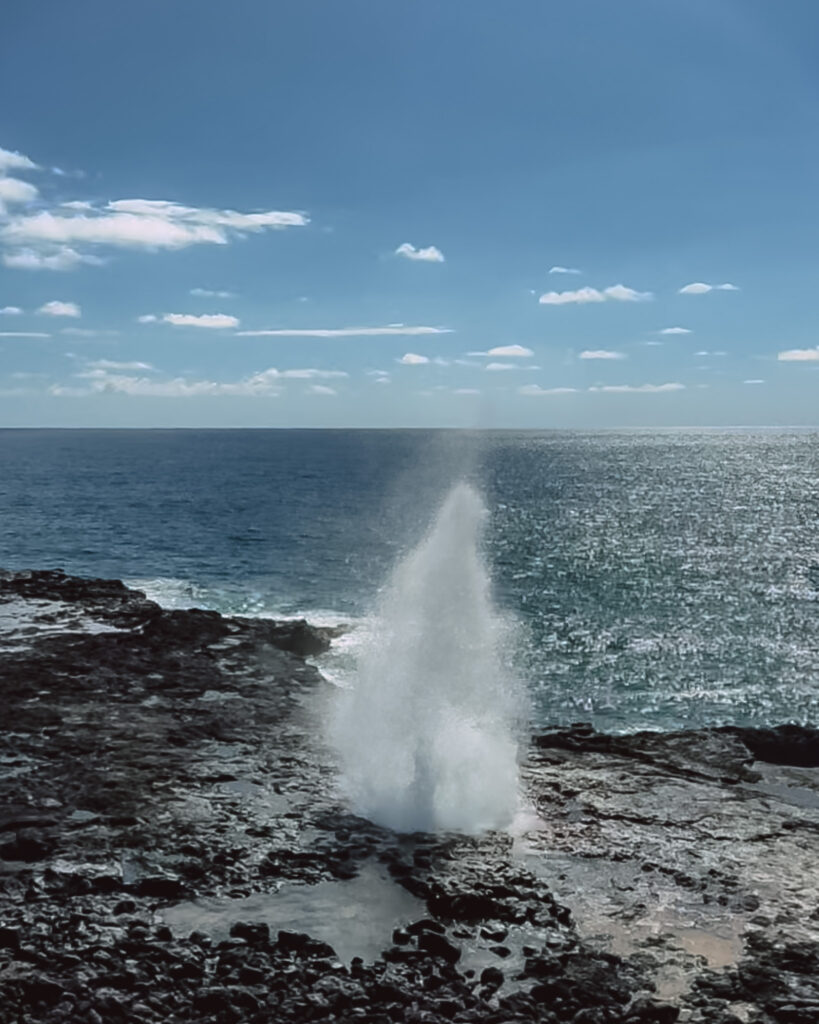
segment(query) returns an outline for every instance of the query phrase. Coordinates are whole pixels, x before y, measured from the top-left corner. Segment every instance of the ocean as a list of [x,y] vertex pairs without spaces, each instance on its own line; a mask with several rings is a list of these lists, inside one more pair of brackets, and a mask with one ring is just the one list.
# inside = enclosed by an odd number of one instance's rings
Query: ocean
[[361,645],[376,643],[371,613],[394,564],[423,537],[451,486],[463,478],[478,486],[488,510],[483,547],[499,614],[512,623],[513,642],[503,656],[531,693],[533,728],[582,720],[612,732],[722,724],[816,723],[819,712],[819,431],[739,430],[642,432],[509,432],[289,430],[0,430],[0,565],[11,569],[60,567],[71,573],[122,578],[167,607],[207,607],[242,615],[303,616],[320,624],[346,623],[350,628],[318,666],[335,682],[350,684]]

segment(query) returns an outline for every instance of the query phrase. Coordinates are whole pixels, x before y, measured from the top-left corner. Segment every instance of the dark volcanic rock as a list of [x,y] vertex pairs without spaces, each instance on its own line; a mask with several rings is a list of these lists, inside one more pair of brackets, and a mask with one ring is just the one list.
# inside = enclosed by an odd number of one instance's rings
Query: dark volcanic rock
[[461,950],[443,935],[436,932],[424,930],[418,936],[418,949],[434,956],[440,957],[450,963],[456,963],[461,958]]
[[[526,836],[398,836],[352,815],[336,801],[333,765],[316,723],[326,692],[320,674],[303,659],[325,650],[333,634],[304,623],[225,618],[205,610],[167,611],[116,581],[78,579],[58,572],[0,573],[0,604],[13,602],[21,626],[0,642],[0,688],[6,730],[0,736],[0,1023],[235,1022],[367,1021],[616,1024],[819,1023],[819,786],[817,730],[795,726],[605,736],[584,725],[537,736],[523,770],[523,785],[540,818]],[[381,879],[386,898],[368,911],[381,955],[349,960],[348,886]],[[278,899],[290,908],[303,900],[318,933],[298,921],[278,930]]]

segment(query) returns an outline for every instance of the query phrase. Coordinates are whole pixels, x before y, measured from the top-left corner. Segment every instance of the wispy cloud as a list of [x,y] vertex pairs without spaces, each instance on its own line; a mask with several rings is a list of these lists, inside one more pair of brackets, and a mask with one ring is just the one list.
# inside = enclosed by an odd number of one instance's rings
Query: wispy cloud
[[281,379],[309,379],[322,378],[326,379],[339,378],[345,378],[349,376],[348,372],[337,370],[327,370],[312,368],[305,368],[303,369],[291,369],[279,371],[275,371]]
[[484,367],[485,371],[493,372],[506,371],[510,371],[528,369],[528,367],[525,367],[519,364],[498,362],[490,362]]
[[235,293],[225,290],[212,290],[198,287],[190,289],[190,294],[197,297],[216,298],[221,298],[225,299],[236,298]]
[[743,381],[743,384],[748,385],[761,385],[765,383],[765,379],[747,379]]
[[600,349],[602,350],[585,350],[580,352],[579,358],[585,360],[621,360],[627,358],[625,354],[620,352]]
[[19,315],[23,313],[22,308],[15,306],[10,305],[0,308],[0,315]]
[[137,361],[123,362],[104,359],[90,361],[87,365],[89,369],[107,371],[111,370],[124,371],[134,371],[138,370],[149,371],[155,370],[155,367],[149,363]]
[[10,151],[0,147],[0,173],[4,173],[8,171],[29,170],[37,170],[37,165],[30,158],[16,151]]
[[[305,380],[313,377],[346,376],[346,372],[309,369],[282,370],[271,368],[235,381],[218,381],[183,377],[165,378],[157,376],[154,367],[149,363],[96,360],[75,376],[84,383],[82,387],[71,385],[54,385],[50,390],[52,395],[64,397],[80,397],[98,394],[121,394],[138,397],[176,398],[236,396],[241,397],[275,397],[282,393],[285,382],[292,379]],[[333,388],[318,384],[311,384],[307,393],[318,394],[335,393]]]
[[414,261],[435,262],[445,262],[444,254],[434,245],[417,249],[413,244],[406,242],[398,246],[395,251],[395,254]]
[[179,249],[199,244],[225,244],[244,233],[306,225],[309,219],[302,213],[270,210],[256,213],[243,213],[231,210],[190,207],[164,200],[127,199],[111,201],[100,208],[85,204],[81,209],[65,204],[60,209],[44,210],[31,215],[13,218],[0,230],[0,234],[7,242],[17,244],[45,243],[60,244],[84,244],[143,249]]
[[421,365],[428,364],[430,361],[428,357],[416,353],[408,352],[396,361],[403,365]]
[[535,353],[530,349],[517,344],[512,345],[498,346],[485,351],[475,351],[467,353],[469,356],[507,358],[531,358]]
[[246,330],[237,332],[237,336],[252,337],[308,337],[327,338],[364,336],[368,337],[377,336],[416,336],[446,334],[452,333],[452,329],[440,327],[424,326],[389,325],[378,327],[362,327],[293,329],[287,328],[256,330]]
[[550,274],[563,274],[578,275],[583,272],[579,269],[557,265],[551,267],[548,272]]
[[481,393],[480,389],[474,388],[468,388],[457,388],[453,389],[452,393],[456,395],[480,395]]
[[613,385],[591,386],[588,390],[591,392],[614,393],[659,393],[679,391],[685,389],[685,385],[675,382],[670,382],[657,385],[652,384],[632,385]]
[[336,395],[337,391],[333,388],[328,386],[317,384],[309,386],[306,393],[313,395],[328,396]]
[[79,318],[81,315],[81,309],[76,303],[53,300],[43,304],[37,311],[40,314],[56,317],[64,317]]
[[677,326],[675,327],[670,327],[662,329],[658,332],[661,335],[684,335],[691,334],[692,330],[682,327]]
[[679,294],[692,295],[704,294],[714,290],[723,291],[740,291],[738,287],[730,283],[725,283],[713,285],[703,282],[693,282],[684,286],[679,289]]
[[0,337],[5,338],[50,338],[52,335],[46,332],[10,332],[0,331]]
[[547,292],[539,297],[539,304],[554,305],[599,303],[609,301],[633,302],[650,301],[653,297],[652,292],[641,292],[618,283],[601,290],[590,287],[586,287],[573,291],[559,292],[555,291]]
[[115,330],[105,329],[93,329],[73,327],[65,327],[60,329],[60,334],[70,336],[87,338],[91,338],[105,336],[116,336],[119,332]]
[[24,209],[7,212],[10,205],[16,207],[40,198],[37,188],[29,182],[5,175],[10,170],[21,172],[37,169],[35,163],[21,154],[0,149],[0,241],[6,250],[3,255],[5,265],[21,269],[42,270],[70,270],[84,263],[100,262],[93,249],[176,250],[203,244],[223,245],[252,233],[303,226],[309,223],[307,215],[299,211],[268,210],[244,212],[228,209],[187,206],[173,201],[138,198],[119,199],[102,204],[76,200],[49,205],[31,212]]
[[519,387],[517,392],[522,395],[531,396],[550,396],[577,393],[578,389],[570,387],[562,387],[544,388],[536,384],[530,384]]
[[819,345],[815,348],[801,349],[793,349],[780,351],[777,356],[778,361],[796,362],[811,361],[819,361]]
[[[679,391],[685,389],[685,385],[676,382],[656,385],[650,384],[636,385],[597,385],[589,387],[587,391],[593,393],[659,393]],[[578,393],[579,389],[567,387],[543,388],[535,383],[518,388],[518,393],[522,395],[543,396]]]

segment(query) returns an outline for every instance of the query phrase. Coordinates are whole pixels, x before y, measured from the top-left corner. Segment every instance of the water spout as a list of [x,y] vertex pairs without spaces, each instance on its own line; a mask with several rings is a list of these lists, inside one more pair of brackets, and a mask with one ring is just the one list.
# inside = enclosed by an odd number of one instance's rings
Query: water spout
[[492,606],[489,577],[480,554],[480,539],[486,511],[478,493],[469,484],[459,483],[451,490],[425,539],[396,567],[382,598],[372,642],[361,656],[354,688],[340,694],[331,734],[340,759],[343,783],[354,809],[371,820],[400,831],[455,830],[470,833],[508,826],[516,812],[518,789],[516,722],[521,704],[516,682],[501,662],[509,625]]

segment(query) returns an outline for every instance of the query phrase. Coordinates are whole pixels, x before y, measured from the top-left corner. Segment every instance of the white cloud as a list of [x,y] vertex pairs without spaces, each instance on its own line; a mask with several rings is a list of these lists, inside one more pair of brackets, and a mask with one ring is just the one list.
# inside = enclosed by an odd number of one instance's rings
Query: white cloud
[[228,299],[236,297],[234,292],[223,290],[213,290],[201,288],[190,288],[190,294],[197,297],[218,298]]
[[539,299],[540,304],[554,305],[596,303],[605,302],[605,297],[602,292],[590,287],[585,287],[578,290],[560,292],[552,291],[541,295]]
[[33,170],[37,169],[37,165],[26,156],[18,152],[6,150],[0,147],[0,173],[12,170]]
[[[245,234],[305,225],[310,221],[304,213],[292,211],[268,211],[245,213],[227,209],[190,207],[163,200],[125,199],[97,205],[84,201],[70,202],[29,214],[19,214],[7,218],[0,228],[0,241],[12,250],[3,257],[6,265],[34,269],[71,269],[82,263],[96,262],[99,258],[87,252],[77,251],[73,246],[81,246],[152,250],[175,250],[201,244],[224,244]],[[19,185],[11,186],[17,201],[31,197],[31,186],[26,185],[26,197],[21,194]]]
[[325,385],[313,384],[307,390],[307,394],[328,396],[337,394],[337,391],[333,388]]
[[618,284],[604,289],[604,295],[609,299],[617,301],[650,301],[653,297],[652,292],[641,292],[620,284]]
[[735,285],[728,283],[714,285],[702,282],[693,282],[679,289],[679,294],[693,295],[700,294],[704,294],[714,290],[729,291],[739,291],[740,289]]
[[803,349],[795,349],[780,351],[777,356],[778,361],[819,361],[819,345],[815,348]]
[[189,207],[167,201],[134,199],[112,201],[101,208],[86,206],[79,210],[71,208],[68,213],[57,213],[47,210],[29,216],[12,219],[2,230],[2,236],[13,242],[47,242],[61,244],[80,243],[106,245],[126,248],[177,249],[199,244],[225,244],[233,237],[244,232],[257,232],[267,229],[306,225],[309,221],[302,213],[271,211],[245,214],[236,211]]
[[592,386],[588,390],[592,392],[617,393],[656,393],[677,391],[685,389],[685,385],[676,382],[657,385],[649,384],[645,384],[637,386],[631,385],[614,385]]
[[548,272],[550,274],[566,274],[577,275],[583,272],[579,269],[566,267],[558,265],[551,267]]
[[601,291],[591,287],[586,287],[573,291],[558,292],[554,291],[548,292],[540,296],[539,304],[554,305],[600,303],[610,300],[617,301],[650,301],[653,297],[652,292],[640,292],[621,284],[617,284],[606,288]]
[[686,335],[693,332],[689,329],[676,326],[678,327],[672,327],[661,329],[658,333],[661,335]]
[[417,248],[412,244],[405,242],[398,246],[394,253],[414,261],[439,262],[444,262],[444,256],[440,250],[435,246],[430,246],[423,248]]
[[30,248],[17,249],[3,254],[2,259],[5,266],[15,269],[68,271],[75,269],[81,265],[101,265],[105,262],[98,257],[85,253],[80,253],[68,246],[61,246],[45,252],[40,252]]
[[585,360],[618,360],[625,359],[626,355],[623,353],[607,350],[585,350],[580,352],[579,358]]
[[13,306],[7,306],[0,308],[0,315],[18,315],[22,314],[23,310],[19,307]]
[[492,348],[487,351],[477,351],[469,352],[467,355],[481,357],[518,358],[528,358],[534,355],[532,350],[520,345],[514,344],[506,346],[499,346]]
[[326,338],[368,336],[416,336],[445,334],[452,333],[452,329],[446,328],[426,326],[385,326],[383,327],[357,327],[326,329],[291,329],[247,330],[237,332],[237,336],[252,337],[272,336],[277,337],[315,337]]
[[38,189],[29,183],[12,177],[0,177],[0,212],[2,212],[4,204],[13,204],[28,203],[34,201],[39,195]]
[[470,388],[458,388],[453,390],[452,394],[459,395],[477,395],[481,394],[480,389]]
[[50,333],[40,332],[0,332],[0,337],[7,338],[48,338],[52,336]]
[[507,346],[500,346],[492,348],[485,354],[489,356],[507,358],[526,358],[530,357],[534,354],[532,350],[520,345],[514,344]]
[[522,395],[533,396],[546,396],[577,393],[578,389],[570,387],[543,388],[535,383],[518,388],[518,393]]
[[49,316],[79,318],[81,315],[81,309],[76,303],[53,300],[43,304],[36,312]]
[[528,369],[528,367],[523,367],[518,364],[497,362],[490,362],[483,368],[487,371],[492,372],[506,371],[524,369]]
[[760,385],[765,383],[765,379],[747,379],[743,381],[743,384],[750,385]]
[[428,364],[430,360],[428,357],[414,353],[408,352],[396,361],[403,365],[421,365]]
[[[183,326],[213,329],[223,329],[239,326],[240,321],[234,316],[223,314],[209,314],[197,315],[191,314],[169,313],[162,316],[161,321],[176,326]],[[142,320],[140,322],[152,322]]]

